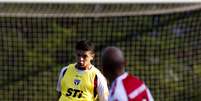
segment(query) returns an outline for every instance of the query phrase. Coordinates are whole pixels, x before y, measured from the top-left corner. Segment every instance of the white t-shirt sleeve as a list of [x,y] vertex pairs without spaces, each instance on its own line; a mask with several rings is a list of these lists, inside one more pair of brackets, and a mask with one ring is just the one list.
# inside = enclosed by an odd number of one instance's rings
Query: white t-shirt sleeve
[[61,80],[63,77],[64,71],[66,71],[68,67],[68,66],[64,67],[63,67],[60,72],[59,75],[59,77],[57,83],[57,89],[56,87],[57,92],[61,92]]
[[152,96],[150,91],[147,87],[146,92],[148,97],[148,101],[154,101],[153,96]]
[[129,74],[125,73],[124,74],[120,76],[117,78],[116,78],[115,82],[114,80],[110,89],[110,91],[109,100],[107,101],[128,101],[128,99],[125,88],[124,87],[122,80],[126,77],[127,77],[127,75]]
[[98,73],[97,76],[97,90],[99,101],[108,101],[109,92],[107,84],[107,81],[105,77],[100,73]]

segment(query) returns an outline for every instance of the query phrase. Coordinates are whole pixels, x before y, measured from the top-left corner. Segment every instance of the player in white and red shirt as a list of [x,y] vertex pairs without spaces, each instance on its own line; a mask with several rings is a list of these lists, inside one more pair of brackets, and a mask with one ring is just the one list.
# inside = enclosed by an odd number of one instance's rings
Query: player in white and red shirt
[[112,83],[110,90],[109,101],[154,101],[152,96],[149,90],[142,80],[141,82],[141,80],[138,77],[131,75],[126,72],[125,73],[125,68],[124,68],[126,63],[122,52],[119,48],[115,47],[108,47],[104,49],[102,55],[102,62],[103,72],[106,77],[110,83]]

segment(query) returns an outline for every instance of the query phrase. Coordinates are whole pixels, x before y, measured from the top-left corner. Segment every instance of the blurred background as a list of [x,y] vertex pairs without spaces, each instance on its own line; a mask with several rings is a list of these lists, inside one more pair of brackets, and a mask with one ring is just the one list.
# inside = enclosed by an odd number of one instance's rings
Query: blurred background
[[156,101],[200,101],[201,97],[201,10],[201,4],[197,3],[197,4],[149,4],[69,4],[23,3],[1,3],[0,6],[0,101],[56,101],[57,94],[56,90],[56,86],[59,72],[62,67],[75,62],[74,49],[76,42],[82,39],[90,40],[96,44],[96,57],[93,63],[99,68],[101,67],[100,60],[100,54],[103,48],[107,46],[118,46],[124,51],[128,64],[126,70],[142,79],[150,89],[153,96]]

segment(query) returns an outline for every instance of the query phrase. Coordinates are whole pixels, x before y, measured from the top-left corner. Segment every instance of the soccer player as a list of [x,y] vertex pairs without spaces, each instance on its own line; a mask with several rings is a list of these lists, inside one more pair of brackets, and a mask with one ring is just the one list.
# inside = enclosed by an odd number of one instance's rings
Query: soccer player
[[91,64],[91,62],[94,58],[95,54],[94,49],[95,48],[93,44],[91,42],[84,40],[83,40],[76,43],[76,63],[70,64],[62,69],[60,73],[59,78],[57,85],[57,90],[59,98],[59,101],[94,101],[98,99],[100,100],[98,101],[107,101],[109,93],[106,79],[105,78],[98,69]]
[[109,81],[110,82],[112,82],[112,84],[110,88],[109,101],[153,101],[153,98],[149,90],[143,82],[137,77],[127,73],[126,71],[125,73],[125,65],[126,63],[122,52],[119,48],[115,47],[108,47],[104,49],[102,53],[102,60],[103,72],[106,77]]

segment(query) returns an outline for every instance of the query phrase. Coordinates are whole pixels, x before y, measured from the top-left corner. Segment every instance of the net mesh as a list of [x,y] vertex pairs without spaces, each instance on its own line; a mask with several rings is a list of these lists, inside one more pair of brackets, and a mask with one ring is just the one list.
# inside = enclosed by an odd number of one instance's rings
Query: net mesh
[[[177,4],[173,5],[169,4],[133,4],[129,5],[123,4],[100,5],[90,4],[71,5],[63,4],[1,4],[0,7],[0,62],[0,101],[55,101],[57,97],[56,90],[56,85],[58,77],[58,74],[61,68],[75,61],[73,51],[74,53],[75,42],[82,39],[88,39],[95,43],[96,47],[96,57],[94,63],[97,67],[100,67],[100,54],[102,49],[107,46],[118,46],[123,50],[128,63],[126,70],[131,73],[140,77],[150,89],[153,96],[156,101],[197,101],[201,99],[201,27],[201,9],[196,4]],[[170,12],[161,12],[161,10],[167,10],[169,9],[174,9]],[[160,11],[152,14],[148,11],[154,11],[157,10]],[[149,13],[139,13],[138,11],[142,12],[143,11]],[[128,10],[131,13],[123,13]],[[112,11],[118,12],[114,15]],[[176,9],[182,6],[182,9]],[[72,16],[72,12],[76,13]]]

